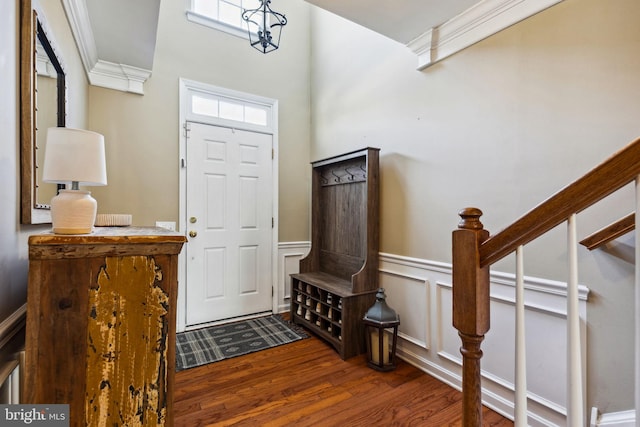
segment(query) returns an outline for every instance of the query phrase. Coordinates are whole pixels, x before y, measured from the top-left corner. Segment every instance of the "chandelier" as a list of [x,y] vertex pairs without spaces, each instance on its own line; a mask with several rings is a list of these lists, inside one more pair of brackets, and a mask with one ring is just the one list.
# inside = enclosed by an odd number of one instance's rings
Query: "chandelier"
[[242,16],[243,20],[247,22],[250,45],[264,54],[275,50],[279,47],[282,28],[287,24],[287,19],[283,14],[273,11],[270,7],[271,0],[259,0],[261,4],[258,8],[245,10],[243,11]]

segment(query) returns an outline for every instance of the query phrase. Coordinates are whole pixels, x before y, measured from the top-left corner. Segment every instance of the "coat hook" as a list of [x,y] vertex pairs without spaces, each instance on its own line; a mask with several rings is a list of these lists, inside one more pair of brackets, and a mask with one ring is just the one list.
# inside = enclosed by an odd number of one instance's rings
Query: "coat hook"
[[345,172],[349,175],[347,179],[350,181],[354,181],[355,179],[355,174],[350,171],[348,166],[346,169],[345,167]]

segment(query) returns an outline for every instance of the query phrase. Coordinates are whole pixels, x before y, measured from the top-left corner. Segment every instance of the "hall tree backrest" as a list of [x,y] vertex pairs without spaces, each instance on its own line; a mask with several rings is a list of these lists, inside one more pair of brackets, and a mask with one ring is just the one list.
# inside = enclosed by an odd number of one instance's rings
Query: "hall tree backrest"
[[362,319],[366,311],[375,301],[375,294],[378,287],[378,249],[379,245],[378,220],[379,199],[378,192],[379,148],[366,148],[312,163],[312,225],[311,248],[309,254],[300,261],[300,272],[291,276],[291,320],[310,330],[334,347],[343,360],[366,352]]
[[338,156],[318,161],[312,163],[312,237],[310,254],[300,262],[300,273],[323,272],[350,281],[352,285],[351,292],[356,293],[378,289],[379,208],[379,196],[378,192],[379,180],[379,148],[366,148]]

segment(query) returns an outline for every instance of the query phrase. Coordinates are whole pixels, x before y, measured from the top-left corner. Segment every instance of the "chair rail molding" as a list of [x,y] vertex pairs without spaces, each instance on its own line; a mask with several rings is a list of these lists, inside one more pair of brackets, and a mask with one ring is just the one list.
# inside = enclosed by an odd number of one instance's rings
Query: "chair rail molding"
[[430,29],[407,44],[407,45],[418,57],[418,70],[420,71],[506,28],[532,16],[564,0],[483,0],[470,8],[441,25]]

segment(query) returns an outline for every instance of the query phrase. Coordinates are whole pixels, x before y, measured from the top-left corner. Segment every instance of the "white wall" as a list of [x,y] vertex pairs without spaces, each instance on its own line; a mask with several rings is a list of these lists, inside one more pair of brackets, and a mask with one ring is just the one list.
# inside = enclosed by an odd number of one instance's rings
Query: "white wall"
[[[381,252],[444,263],[451,261],[451,234],[459,220],[456,212],[469,205],[484,210],[483,222],[489,231],[496,232],[639,136],[640,51],[640,2],[629,0],[595,0],[567,0],[421,72],[415,71],[416,58],[406,47],[321,10],[312,11],[312,158],[318,159],[365,146],[381,147]],[[592,290],[587,310],[589,407],[594,405],[606,412],[629,409],[632,405],[633,339],[633,264],[603,251],[589,252],[580,248],[581,282]],[[560,226],[539,242],[525,247],[525,274],[566,282],[565,231]],[[626,187],[621,193],[579,216],[579,236],[583,237],[634,210],[632,190]],[[511,257],[495,266],[495,271],[514,271]],[[417,312],[430,311],[431,307],[415,301],[410,307]],[[635,244],[627,238],[617,242],[618,248]],[[401,285],[396,292],[407,292]]]
[[4,201],[0,214],[0,294],[0,318],[5,318],[26,301],[26,248],[21,245],[23,238],[19,227],[20,209],[20,195],[19,130],[19,54],[17,49],[19,37],[18,0],[0,2],[0,76],[0,91],[3,95],[0,99],[0,167],[0,180],[5,184],[0,186],[0,199]]

